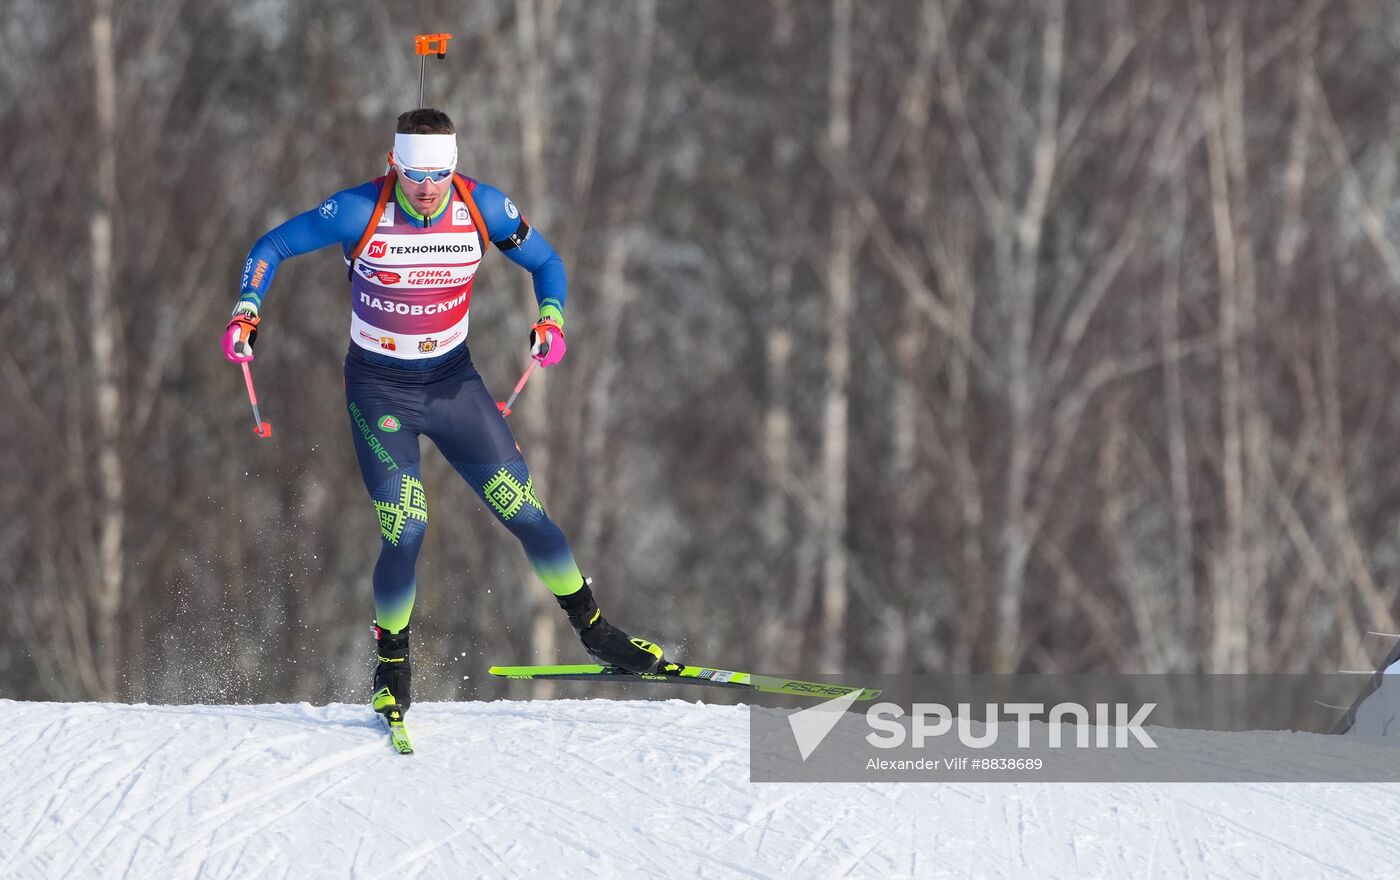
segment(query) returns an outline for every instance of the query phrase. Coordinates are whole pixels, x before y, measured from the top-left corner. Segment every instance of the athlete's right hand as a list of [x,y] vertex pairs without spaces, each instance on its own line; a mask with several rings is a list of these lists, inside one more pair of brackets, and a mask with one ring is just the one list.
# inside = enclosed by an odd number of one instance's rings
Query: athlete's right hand
[[257,334],[257,328],[260,321],[255,304],[241,301],[235,309],[233,318],[228,324],[222,338],[223,352],[227,360],[236,363],[243,363],[253,360],[252,347]]
[[566,350],[566,343],[561,324],[553,317],[543,317],[531,329],[529,338],[532,356],[542,368],[558,364],[564,357]]

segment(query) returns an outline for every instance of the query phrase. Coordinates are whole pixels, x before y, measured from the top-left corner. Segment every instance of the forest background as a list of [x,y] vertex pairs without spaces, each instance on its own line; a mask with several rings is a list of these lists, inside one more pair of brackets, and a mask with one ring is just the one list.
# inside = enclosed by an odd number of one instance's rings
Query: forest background
[[[1375,0],[854,0],[343,3],[330,0],[0,0],[0,425],[5,451],[0,489],[0,695],[17,698],[172,701],[359,700],[367,694],[377,522],[355,468],[340,377],[349,314],[343,261],[332,249],[285,263],[267,299],[253,371],[272,439],[255,438],[240,374],[218,349],[248,247],[265,230],[382,171],[396,115],[418,103],[414,33],[453,32],[448,58],[428,64],[427,97],[457,120],[462,171],[506,190],[567,263],[569,356],[528,385],[511,420],[546,506],[565,530],[609,617],[685,659],[779,673],[910,671],[1332,671],[1374,664],[1400,614],[1400,247],[1400,6]],[[424,448],[431,521],[419,565],[414,650],[418,699],[486,698],[527,691],[484,675],[488,664],[583,660],[582,650],[517,545],[437,454]],[[528,274],[493,256],[476,279],[470,347],[489,387],[503,397],[523,369],[534,306]]]

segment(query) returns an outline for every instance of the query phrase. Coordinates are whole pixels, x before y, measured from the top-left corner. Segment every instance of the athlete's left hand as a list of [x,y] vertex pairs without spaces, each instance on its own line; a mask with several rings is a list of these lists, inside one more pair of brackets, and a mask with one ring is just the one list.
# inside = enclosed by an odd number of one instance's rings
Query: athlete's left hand
[[530,336],[531,356],[543,367],[548,367],[558,363],[563,359],[566,352],[566,343],[561,325],[552,318],[543,318],[531,328]]

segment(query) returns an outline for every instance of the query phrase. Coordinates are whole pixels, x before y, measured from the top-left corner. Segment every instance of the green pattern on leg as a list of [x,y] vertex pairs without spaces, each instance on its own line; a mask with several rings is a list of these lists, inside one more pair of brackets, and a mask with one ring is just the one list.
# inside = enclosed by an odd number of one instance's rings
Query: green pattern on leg
[[428,515],[425,490],[421,481],[411,475],[403,474],[400,486],[399,499],[394,502],[386,502],[377,500],[373,502],[380,521],[382,536],[396,547],[403,534],[406,525],[409,520],[416,520],[426,524],[428,519]]
[[532,476],[524,485],[503,466],[483,487],[483,494],[488,502],[503,521],[510,521],[527,504],[541,511],[543,507],[534,495]]

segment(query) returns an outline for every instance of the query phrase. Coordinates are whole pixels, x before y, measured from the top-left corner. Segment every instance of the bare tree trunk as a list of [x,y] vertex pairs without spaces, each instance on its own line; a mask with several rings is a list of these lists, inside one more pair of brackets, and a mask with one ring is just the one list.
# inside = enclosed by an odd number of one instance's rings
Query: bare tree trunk
[[1243,8],[1235,5],[1227,16],[1222,101],[1225,156],[1231,182],[1231,217],[1237,231],[1236,267],[1239,295],[1239,337],[1241,426],[1243,430],[1244,517],[1241,596],[1243,637],[1243,672],[1251,668],[1270,668],[1265,616],[1260,613],[1261,587],[1266,579],[1270,556],[1268,536],[1274,528],[1268,520],[1267,483],[1263,476],[1273,444],[1259,398],[1260,375],[1259,354],[1262,343],[1259,332],[1258,276],[1248,153],[1246,143],[1246,83]]
[[1196,629],[1198,625],[1194,560],[1193,511],[1181,360],[1180,317],[1182,244],[1185,233],[1187,197],[1184,180],[1172,192],[1173,217],[1166,240],[1166,266],[1161,303],[1161,335],[1173,528],[1173,577],[1177,588],[1174,665],[1183,664],[1188,672],[1198,668]]
[[1390,610],[1394,590],[1383,590],[1371,573],[1369,555],[1363,538],[1357,534],[1349,501],[1345,457],[1347,439],[1340,410],[1342,394],[1340,367],[1342,343],[1337,320],[1338,306],[1336,289],[1330,277],[1321,287],[1322,318],[1319,335],[1320,363],[1319,400],[1323,424],[1322,465],[1313,475],[1327,501],[1327,511],[1333,539],[1339,547],[1341,568],[1351,581],[1369,617],[1369,626],[1387,632],[1396,632],[1396,619]]
[[[618,349],[626,314],[637,291],[626,275],[635,239],[631,225],[644,214],[651,201],[657,175],[658,163],[648,162],[642,148],[653,52],[655,45],[655,0],[641,0],[635,5],[637,34],[633,43],[634,57],[625,78],[628,84],[627,111],[616,132],[615,150],[633,159],[633,167],[640,169],[640,179],[627,189],[627,197],[614,202],[608,223],[607,240],[597,287],[599,301],[591,314],[590,338],[599,354],[587,394],[586,427],[581,436],[583,472],[574,478],[582,483],[585,499],[605,497],[616,475],[607,441],[614,436],[616,400],[620,392],[622,365]],[[610,505],[588,504],[576,548],[595,553],[602,549],[602,537],[611,514],[618,512]]]
[[[765,560],[771,567],[791,564],[794,532],[789,515],[789,498],[796,478],[793,471],[793,416],[791,402],[791,361],[795,343],[793,331],[787,320],[792,292],[793,261],[791,256],[779,252],[775,257],[769,277],[770,309],[769,330],[765,338],[765,356],[767,397],[763,409],[763,453],[767,478],[765,485],[761,529]],[[776,590],[766,590],[760,596],[763,612],[756,638],[758,655],[753,659],[756,665],[769,669],[779,657],[795,656],[795,624],[783,612],[787,597]],[[789,575],[781,569],[780,580]]]
[[1107,648],[1115,654],[1109,658],[1115,670],[1159,671],[1165,666],[1163,643],[1169,629],[1161,626],[1164,595],[1155,588],[1161,577],[1140,559],[1130,521],[1137,498],[1137,484],[1132,478],[1134,472],[1125,461],[1134,445],[1126,388],[1112,395],[1105,408],[1105,423],[1099,453],[1098,483],[1102,500],[1098,511],[1099,527],[1121,590],[1126,599],[1134,628],[1130,639],[1119,638]]
[[910,644],[910,614],[914,606],[925,606],[929,598],[919,596],[918,586],[920,579],[916,562],[919,530],[920,492],[916,477],[917,429],[916,416],[920,409],[917,403],[916,384],[926,330],[913,298],[905,298],[903,317],[895,344],[895,358],[898,376],[892,396],[893,410],[893,452],[891,470],[896,494],[893,500],[895,506],[890,588],[887,592],[888,601],[883,610],[879,672],[892,674],[907,670]]
[[[839,672],[846,661],[845,627],[848,605],[848,550],[846,543],[847,464],[849,437],[848,417],[855,257],[856,248],[852,208],[846,195],[837,191],[832,209],[826,273],[827,289],[827,351],[822,440],[823,514],[823,553],[820,664],[829,671]],[[831,40],[830,101],[827,144],[836,167],[850,165],[852,66],[851,56],[853,0],[834,0]]]
[[[992,581],[982,539],[986,517],[986,506],[977,468],[973,441],[974,406],[971,396],[972,379],[969,353],[971,345],[955,348],[949,368],[949,400],[947,416],[949,422],[952,489],[958,514],[957,544],[959,548],[958,573],[964,584],[963,595],[967,597],[966,617],[973,623],[967,627],[958,627],[957,639],[947,652],[951,660],[950,671],[972,672],[980,635],[988,616],[986,596]],[[945,253],[943,264],[951,270],[944,275],[955,280],[950,283],[953,302],[952,310],[962,339],[972,341],[976,294],[971,273],[971,250],[969,246],[957,248],[956,255]]]
[[1034,402],[1031,350],[1039,272],[1040,244],[1058,152],[1059,94],[1063,66],[1064,0],[1048,3],[1042,48],[1042,70],[1031,171],[1025,202],[1015,219],[1014,270],[1008,280],[1012,282],[1008,362],[1010,411],[1009,458],[1005,487],[1006,510],[1002,533],[998,629],[994,669],[999,672],[1013,672],[1020,661],[1023,643],[1022,620],[1026,572],[1034,539],[1030,525],[1029,498],[1037,434],[1032,423]]
[[[520,146],[528,210],[534,223],[547,228],[549,216],[546,201],[547,167],[544,146],[552,64],[550,49],[557,3],[534,0],[515,0],[519,58],[530,59],[517,70],[524,81],[518,92],[520,107]],[[536,658],[558,657],[558,631],[562,618],[552,597],[547,595],[522,557],[518,566],[520,580],[531,609],[530,644]],[[543,375],[533,379],[532,396],[517,412],[526,436],[547,437],[548,379]],[[548,486],[551,458],[547,445],[531,446],[528,459],[532,473],[542,485]],[[523,282],[520,300],[524,316],[532,316],[537,307],[528,280]],[[551,696],[553,685],[543,684],[534,691],[541,697]]]
[[99,652],[103,659],[99,668],[103,699],[115,699],[119,694],[118,665],[121,655],[119,616],[123,603],[124,486],[121,459],[121,371],[118,346],[121,341],[120,315],[113,298],[114,270],[113,226],[116,202],[116,113],[112,23],[112,0],[96,0],[91,29],[94,70],[98,158],[95,176],[95,197],[90,224],[93,260],[91,315],[93,386],[96,403],[98,488],[101,501],[98,512],[98,582],[94,604]]
[[[1242,672],[1247,669],[1249,574],[1247,562],[1247,518],[1245,488],[1244,370],[1241,351],[1242,282],[1238,260],[1240,248],[1236,232],[1227,143],[1225,96],[1228,87],[1216,71],[1215,52],[1201,2],[1193,2],[1191,12],[1199,59],[1198,66],[1206,96],[1201,110],[1205,127],[1213,224],[1220,282],[1218,339],[1221,367],[1222,467],[1225,527],[1223,546],[1213,571],[1214,587],[1210,670],[1217,673]],[[1231,76],[1235,66],[1226,62],[1225,77]],[[1227,43],[1227,54],[1241,50]]]
[[[798,478],[794,468],[794,416],[792,398],[792,363],[797,339],[791,320],[795,265],[802,248],[797,224],[782,224],[780,237],[772,243],[768,290],[764,356],[766,397],[762,409],[763,453],[765,477],[760,525],[765,564],[775,573],[777,581],[798,584],[809,583],[796,580],[796,541],[810,534],[810,530],[794,528],[791,503]],[[801,656],[801,622],[792,615],[794,593],[770,589],[759,592],[760,619],[753,635],[755,655],[751,660],[757,668],[775,668],[779,660]],[[792,204],[794,165],[800,144],[789,129],[777,125],[767,149],[774,172],[771,181],[774,213]],[[779,0],[774,7],[774,22],[768,38],[770,56],[781,65],[793,45],[795,19],[791,1]]]
[[[925,630],[920,639],[926,644],[932,643],[933,610],[941,597],[925,595],[920,587],[929,580],[927,573],[921,578],[918,563],[919,539],[929,533],[920,514],[929,507],[918,473],[918,418],[924,381],[926,338],[931,329],[913,292],[906,290],[899,330],[893,345],[897,379],[891,399],[892,446],[891,481],[895,489],[894,529],[888,601],[883,610],[880,671],[889,674],[908,670],[912,631],[919,620]],[[934,38],[919,39],[918,48],[899,107],[910,180],[904,194],[903,221],[918,229],[932,200],[932,162],[929,158],[928,120],[933,102]],[[921,12],[921,26],[927,31],[935,27],[926,1]]]

